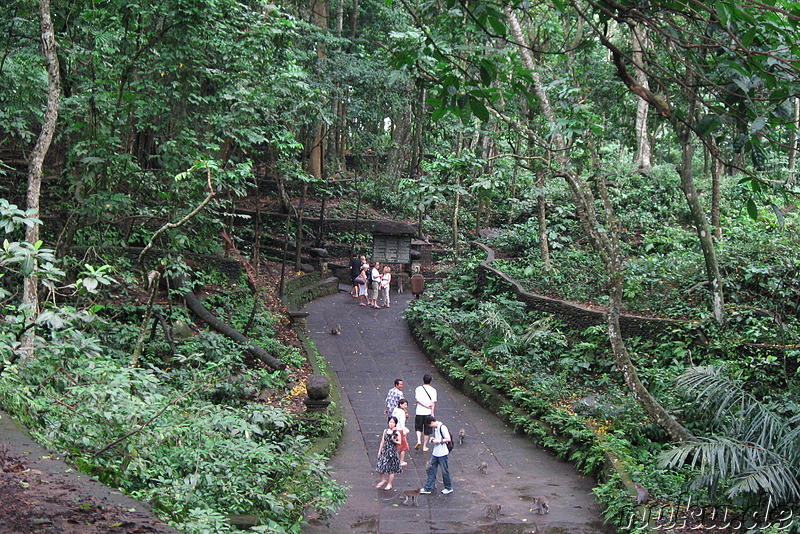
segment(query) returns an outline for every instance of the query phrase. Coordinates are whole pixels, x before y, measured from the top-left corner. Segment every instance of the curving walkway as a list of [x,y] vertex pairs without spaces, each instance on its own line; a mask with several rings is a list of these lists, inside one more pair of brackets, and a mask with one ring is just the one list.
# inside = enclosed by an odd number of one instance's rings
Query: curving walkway
[[[597,503],[591,493],[593,481],[581,475],[570,465],[555,458],[512,430],[492,414],[477,405],[445,382],[424,354],[417,349],[402,315],[411,294],[392,294],[393,305],[389,310],[363,307],[345,291],[307,304],[309,334],[338,377],[342,390],[343,409],[347,424],[339,449],[331,461],[334,477],[348,488],[348,500],[338,514],[325,525],[309,525],[303,531],[307,533],[431,533],[444,534],[493,533],[582,534],[613,533],[613,529],[602,524]],[[409,464],[395,480],[393,491],[375,490],[379,477],[373,473],[381,429],[385,427],[384,400],[396,377],[405,380],[404,392],[409,400],[412,432],[409,440],[413,446],[413,394],[426,372],[432,374],[439,397],[436,414],[455,435],[461,427],[467,431],[467,440],[450,454],[450,467],[455,492],[447,496],[441,495],[441,474],[433,494],[420,496],[418,507],[403,506],[399,498],[403,490],[422,487],[429,453],[410,450],[406,458]],[[531,512],[531,497],[545,495],[550,500],[550,514],[538,515]],[[502,504],[499,520],[487,518],[485,510],[489,504]],[[481,461],[488,461],[489,467],[487,475],[479,474],[477,467]],[[330,335],[330,329],[338,323],[342,328],[342,336]]]

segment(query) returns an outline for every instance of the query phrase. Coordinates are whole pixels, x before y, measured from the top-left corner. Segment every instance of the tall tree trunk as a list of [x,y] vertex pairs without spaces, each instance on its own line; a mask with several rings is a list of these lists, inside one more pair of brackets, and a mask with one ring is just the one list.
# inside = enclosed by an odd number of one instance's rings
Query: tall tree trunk
[[[636,150],[634,156],[634,162],[640,170],[648,170],[652,168],[652,148],[649,134],[648,123],[649,103],[643,99],[637,99],[636,124],[635,130],[636,134]],[[649,90],[649,85],[643,62],[643,51],[645,47],[649,47],[649,40],[646,29],[642,26],[637,24],[632,27],[633,53],[633,62],[635,66],[634,79],[644,90]]]
[[[584,229],[604,263],[609,277],[609,306],[607,324],[610,343],[617,365],[634,397],[653,420],[661,426],[674,441],[684,441],[691,434],[672,417],[650,393],[639,378],[624,342],[619,322],[619,312],[622,300],[623,274],[623,264],[618,245],[618,234],[610,201],[604,202],[607,225],[603,227],[595,212],[595,199],[590,187],[583,178],[572,170],[567,152],[567,144],[562,135],[556,133],[552,138],[554,159],[560,169],[560,175],[567,181],[578,214]],[[515,14],[508,6],[505,10],[513,35],[518,43],[523,61],[533,80],[533,91],[539,101],[545,119],[557,133],[556,116],[529,50],[524,45],[526,41]]]
[[[54,136],[60,102],[60,75],[54,31],[50,13],[50,0],[39,0],[42,50],[44,56],[48,78],[47,101],[44,122],[29,160],[28,171],[28,185],[26,199],[26,208],[33,211],[34,216],[38,217],[43,171],[44,160]],[[30,326],[21,342],[20,352],[23,358],[33,358],[35,354],[35,328],[31,326],[35,320],[39,310],[38,292],[38,278],[35,272],[24,278],[21,308],[26,316],[26,326]],[[39,241],[39,224],[33,224],[27,227],[25,239],[29,244],[34,245]]]
[[391,138],[392,140],[391,147],[388,152],[384,175],[391,190],[396,192],[400,177],[409,166],[409,148],[411,136],[411,110],[405,108],[392,124]]
[[[713,238],[693,180],[693,161],[692,130],[687,123],[678,121],[669,104],[661,97],[645,90],[632,79],[624,64],[624,55],[609,40],[599,36],[612,55],[613,61],[617,68],[617,74],[630,90],[649,102],[665,117],[672,117],[672,124],[682,149],[682,159],[678,169],[681,181],[681,187],[687,200],[703,253],[708,281],[712,295],[713,314],[718,323],[724,323],[724,298]],[[694,122],[698,100],[696,95],[688,94],[688,111],[685,115],[685,121]],[[695,80],[690,76],[684,82],[686,87],[693,87]]]
[[295,249],[295,271],[299,271],[301,262],[302,240],[302,233],[304,221],[304,211],[308,188],[307,184],[304,182],[302,189],[302,194],[297,211],[296,218],[297,225],[296,226]]
[[710,160],[710,166],[712,186],[711,219],[711,224],[713,229],[714,237],[718,240],[722,238],[721,215],[721,177],[723,169],[723,163],[720,157],[719,150],[715,140],[712,137],[709,141]]
[[788,169],[788,183],[793,184],[796,182],[796,164],[798,148],[798,135],[796,132],[800,131],[800,98],[796,97],[794,100],[794,123],[795,129],[790,131],[791,139],[789,144]]
[[[315,127],[313,136],[308,152],[307,171],[313,176],[318,179],[322,177],[322,167],[324,163],[327,131],[320,118],[319,124]],[[311,0],[311,9],[312,23],[323,31],[328,30],[329,24],[329,5],[328,0]],[[324,60],[327,56],[327,50],[324,42],[320,41],[316,44],[318,61]]]
[[694,149],[692,143],[692,130],[686,125],[677,125],[678,138],[681,145],[682,155],[681,163],[678,168],[681,184],[681,188],[687,201],[696,231],[698,235],[706,269],[706,274],[712,296],[712,307],[714,317],[719,324],[724,323],[724,297],[716,254],[712,235],[694,183],[692,165]]
[[456,182],[456,190],[454,202],[452,225],[452,232],[453,234],[452,241],[455,257],[458,258],[460,254],[459,227],[459,216],[461,196],[460,192],[460,177]]
[[359,4],[358,0],[353,0],[353,4],[352,9],[350,20],[350,41],[355,40],[357,32],[358,16],[359,8]]
[[323,175],[324,185],[321,190],[321,200],[319,218],[319,224],[315,242],[315,247],[321,247],[325,236],[325,215],[328,193],[328,175]]
[[548,227],[547,220],[547,213],[546,209],[547,205],[546,199],[543,192],[546,184],[546,175],[542,171],[537,178],[537,188],[539,192],[537,196],[537,214],[540,252],[544,265],[547,270],[551,270],[551,261],[549,249]]
[[276,177],[279,202],[279,212],[283,214],[290,214],[293,210],[290,197],[286,188],[286,181],[285,176],[282,172]]
[[425,105],[426,91],[420,82],[417,84],[416,99],[413,104],[413,108],[412,112],[413,116],[411,151],[410,160],[410,174],[418,177],[421,164],[424,157],[423,151],[424,145]]

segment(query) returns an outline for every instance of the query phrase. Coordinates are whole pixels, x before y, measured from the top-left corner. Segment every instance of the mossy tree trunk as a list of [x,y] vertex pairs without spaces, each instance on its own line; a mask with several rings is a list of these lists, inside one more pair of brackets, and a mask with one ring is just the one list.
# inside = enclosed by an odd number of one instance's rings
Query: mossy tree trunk
[[[39,211],[44,159],[49,150],[55,131],[60,101],[60,74],[54,30],[51,18],[49,0],[39,0],[40,10],[41,40],[48,78],[47,100],[43,124],[29,160],[28,169],[28,185],[26,199],[27,209],[32,210],[35,217],[39,217]],[[24,280],[21,308],[26,313],[26,327],[33,325],[39,309],[38,290],[38,278],[34,269]],[[34,358],[35,328],[31,327],[21,340],[20,352],[24,358]],[[34,247],[39,240],[39,224],[32,224],[26,228],[26,242]]]
[[[622,301],[624,274],[624,262],[619,247],[618,230],[612,206],[602,177],[596,181],[603,201],[605,224],[602,223],[595,210],[595,197],[589,184],[582,176],[574,172],[568,153],[568,144],[562,135],[556,133],[552,138],[553,146],[553,161],[560,169],[559,175],[565,179],[571,192],[577,213],[584,229],[604,263],[609,280],[609,307],[607,317],[608,336],[617,366],[634,397],[653,420],[663,428],[673,441],[683,441],[692,436],[652,395],[639,378],[624,341],[619,323],[619,315]],[[507,8],[506,12],[513,35],[520,46],[520,55],[534,82],[533,89],[546,120],[552,124],[554,132],[558,132],[556,117],[548,95],[529,50],[523,46],[527,41],[513,11]]]

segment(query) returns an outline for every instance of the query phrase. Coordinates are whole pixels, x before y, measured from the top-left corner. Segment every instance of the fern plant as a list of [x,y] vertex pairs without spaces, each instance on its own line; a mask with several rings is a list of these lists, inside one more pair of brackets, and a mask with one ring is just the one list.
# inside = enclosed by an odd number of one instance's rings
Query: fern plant
[[706,415],[709,435],[695,438],[661,454],[659,463],[665,467],[677,467],[688,464],[696,469],[694,487],[706,487],[712,496],[722,487],[730,498],[747,498],[769,497],[776,504],[797,502],[800,497],[800,414],[786,415],[745,391],[738,381],[727,376],[724,368],[708,366],[690,368],[678,379],[678,387],[690,397],[695,397],[699,412]]

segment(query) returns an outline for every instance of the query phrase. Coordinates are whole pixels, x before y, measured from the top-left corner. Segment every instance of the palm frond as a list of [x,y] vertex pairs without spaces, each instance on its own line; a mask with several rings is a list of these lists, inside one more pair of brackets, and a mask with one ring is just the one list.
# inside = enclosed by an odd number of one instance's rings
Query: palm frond
[[508,321],[505,316],[493,307],[481,307],[478,311],[479,320],[481,325],[494,333],[503,337],[503,339],[507,341],[515,335],[514,328]]
[[533,322],[525,328],[524,332],[519,336],[521,343],[528,344],[537,342],[543,338],[546,338],[550,341],[556,341],[561,344],[566,345],[566,339],[559,336],[557,337],[553,331],[552,327],[553,317],[543,317]]
[[715,420],[723,420],[727,414],[733,407],[752,403],[752,397],[742,389],[739,384],[724,374],[724,368],[711,366],[689,367],[676,381],[678,388],[697,395],[701,409],[713,411]]
[[711,414],[713,422],[725,429],[726,434],[744,442],[752,442],[762,447],[771,448],[784,441],[786,437],[792,430],[785,417],[769,409],[769,407],[744,390],[739,383],[724,374],[724,368],[709,366],[689,368],[676,382],[679,388],[696,397],[701,411]]
[[708,438],[696,438],[692,441],[680,445],[669,451],[663,452],[659,457],[659,466],[663,468],[675,468],[688,464],[697,471],[693,483],[693,487],[705,487],[711,490],[722,484],[729,485],[728,494],[732,496],[747,493],[757,494],[764,492],[772,496],[776,501],[786,502],[799,495],[800,483],[798,476],[798,469],[795,459],[782,456],[775,451],[760,446],[751,442],[742,441],[723,436],[715,436]]
[[729,497],[733,498],[745,494],[768,494],[775,500],[775,504],[780,504],[797,501],[800,497],[800,480],[797,468],[783,462],[759,466],[755,469],[741,473],[736,477],[728,492]]

